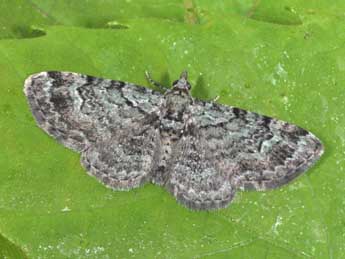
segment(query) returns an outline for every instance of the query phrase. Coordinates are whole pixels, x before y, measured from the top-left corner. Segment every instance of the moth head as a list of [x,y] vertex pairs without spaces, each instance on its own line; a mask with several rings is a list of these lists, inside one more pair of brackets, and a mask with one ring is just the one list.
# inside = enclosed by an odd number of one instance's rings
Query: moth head
[[183,71],[181,74],[179,79],[174,81],[172,85],[174,90],[182,91],[186,91],[187,92],[191,89],[191,85],[190,84],[187,80],[188,79],[188,75],[187,71]]

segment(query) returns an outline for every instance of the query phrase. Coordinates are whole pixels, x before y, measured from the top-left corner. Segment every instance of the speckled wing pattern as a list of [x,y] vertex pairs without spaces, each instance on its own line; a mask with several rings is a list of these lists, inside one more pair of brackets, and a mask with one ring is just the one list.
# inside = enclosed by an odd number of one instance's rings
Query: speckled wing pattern
[[43,72],[30,76],[25,83],[25,90],[32,111],[39,126],[49,134],[67,147],[82,153],[81,163],[89,172],[109,187],[120,190],[134,188],[145,182],[148,178],[154,150],[152,138],[155,133],[153,127],[143,128],[143,122],[148,120],[147,113],[156,107],[161,99],[161,94],[149,89],[120,81],[102,79],[74,73],[53,71],[51,72]]
[[311,133],[295,125],[234,107],[225,106],[210,102],[196,101],[194,106],[193,127],[189,136],[183,138],[179,143],[170,176],[168,188],[175,197],[188,207],[196,209],[204,209],[225,207],[233,198],[236,190],[258,190],[262,191],[276,188],[289,182],[315,163],[323,153],[323,147],[320,141]]
[[81,153],[81,162],[88,172],[110,188],[117,190],[128,190],[139,186],[146,182],[151,182],[165,187],[181,203],[190,209],[203,210],[215,209],[226,207],[232,200],[237,190],[266,190],[275,188],[287,183],[305,171],[317,161],[323,152],[323,147],[319,139],[309,132],[295,125],[234,107],[192,99],[189,93],[190,88],[186,73],[182,73],[180,79],[175,81],[172,89],[163,94],[137,85],[120,81],[104,79],[70,72],[43,72],[30,76],[25,82],[24,91],[27,97],[33,114],[39,126],[65,146]]

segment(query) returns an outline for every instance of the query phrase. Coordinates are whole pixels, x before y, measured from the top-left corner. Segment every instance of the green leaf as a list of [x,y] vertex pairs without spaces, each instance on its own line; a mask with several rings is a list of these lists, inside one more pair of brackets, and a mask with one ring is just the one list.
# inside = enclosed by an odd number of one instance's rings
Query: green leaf
[[23,253],[21,249],[17,247],[7,239],[0,235],[0,258],[27,258],[25,254]]
[[[24,252],[28,258],[289,258],[341,258],[345,249],[345,176],[345,115],[345,58],[344,1],[278,1],[190,1],[78,1],[17,0],[1,2],[0,33],[0,144],[0,255],[9,258],[22,258]],[[170,84],[184,68],[189,70],[194,96],[208,100],[220,95],[219,103],[240,107],[291,122],[310,130],[323,141],[326,151],[319,163],[292,183],[274,191],[262,192],[238,192],[233,202],[228,208],[211,212],[195,212],[180,206],[171,195],[161,188],[150,184],[128,192],[118,192],[108,189],[86,174],[79,162],[79,155],[63,147],[37,127],[23,93],[23,84],[26,77],[35,72],[51,70],[71,71],[147,85],[144,75],[145,70],[150,71],[155,79]]]

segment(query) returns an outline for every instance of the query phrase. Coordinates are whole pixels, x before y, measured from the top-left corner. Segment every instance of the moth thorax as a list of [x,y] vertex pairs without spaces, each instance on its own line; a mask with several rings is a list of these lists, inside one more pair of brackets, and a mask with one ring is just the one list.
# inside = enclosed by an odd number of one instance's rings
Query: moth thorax
[[188,110],[191,104],[191,100],[190,96],[189,96],[182,92],[183,93],[178,92],[174,92],[168,95],[167,94],[165,105],[166,113],[176,118],[176,119],[181,118],[182,118],[183,114]]

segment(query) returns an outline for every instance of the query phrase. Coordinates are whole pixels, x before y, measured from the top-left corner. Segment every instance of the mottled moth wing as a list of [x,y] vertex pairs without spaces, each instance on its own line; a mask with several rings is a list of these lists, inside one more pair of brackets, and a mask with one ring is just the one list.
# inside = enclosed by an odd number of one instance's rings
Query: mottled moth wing
[[[30,76],[25,82],[25,93],[28,98],[30,106],[38,125],[50,135],[66,146],[82,153],[82,163],[90,172],[107,185],[116,189],[126,189],[135,187],[147,179],[147,168],[152,159],[153,129],[146,128],[145,123],[151,111],[156,109],[162,95],[149,89],[124,82],[99,78],[70,72],[43,72]],[[145,134],[136,130],[142,130],[146,129]],[[127,164],[131,160],[131,167]],[[137,152],[141,152],[142,156]]]
[[309,132],[293,124],[233,107],[193,99],[189,93],[190,85],[187,79],[187,72],[183,71],[179,80],[174,81],[173,88],[164,94],[129,83],[98,78],[70,72],[43,72],[30,76],[25,82],[25,91],[33,114],[39,126],[64,145],[81,153],[81,162],[88,172],[109,187],[120,190],[127,190],[138,186],[147,181],[165,186],[176,198],[179,202],[192,209],[214,209],[224,207],[231,202],[237,190],[264,190],[276,188],[292,180],[317,161],[323,152],[323,147],[319,139]]
[[236,189],[247,190],[253,189],[258,190],[272,189],[289,182],[303,172],[320,158],[323,152],[323,147],[319,139],[309,132],[295,125],[234,107],[196,100],[191,121],[190,128],[176,146],[176,150],[172,164],[172,173],[167,183],[167,189],[183,204],[192,209],[214,209],[225,207],[233,199]]
[[150,179],[150,174],[153,161],[154,151],[155,149],[154,140],[156,136],[156,131],[151,127],[142,132],[135,129],[140,129],[144,126],[140,123],[132,123],[133,128],[123,129],[118,130],[116,134],[109,139],[100,139],[83,152],[82,151],[81,161],[83,165],[91,174],[95,176],[109,187],[119,190],[128,190],[139,186]]
[[181,138],[177,143],[174,148],[169,176],[166,187],[175,197],[182,204],[189,208],[198,210],[219,208],[224,207],[231,201],[235,193],[235,188],[230,184],[228,172],[218,170],[216,162],[210,155],[205,136],[202,131],[196,130],[191,135],[187,135]]

